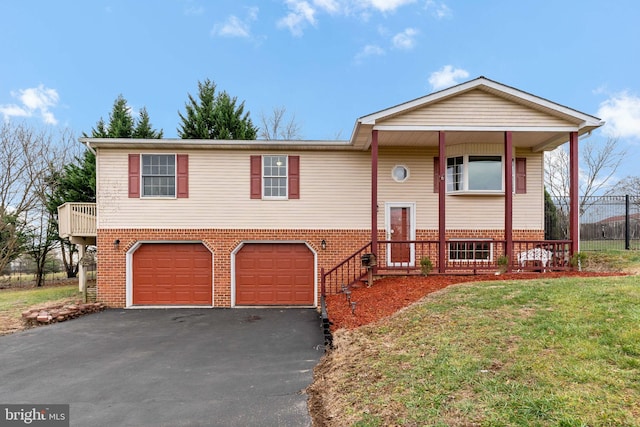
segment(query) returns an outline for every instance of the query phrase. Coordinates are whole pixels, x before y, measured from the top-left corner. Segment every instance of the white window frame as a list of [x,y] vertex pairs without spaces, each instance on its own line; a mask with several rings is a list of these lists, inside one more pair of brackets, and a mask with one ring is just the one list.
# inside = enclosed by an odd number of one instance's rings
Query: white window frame
[[[288,200],[289,192],[289,155],[272,154],[270,155],[263,155],[261,161],[261,184],[262,198],[265,200]],[[284,176],[274,175],[265,176],[265,163],[267,158],[273,158],[275,157],[280,157],[284,158],[284,162],[285,174]],[[284,178],[285,182],[285,194],[276,196],[271,195],[267,196],[266,193],[266,183],[268,178]]]
[[[175,199],[177,196],[177,154],[157,153],[140,153],[140,197],[147,199]],[[152,177],[155,175],[144,175],[144,157],[159,156],[169,157],[173,156],[174,160],[173,166],[173,170],[174,188],[173,195],[149,195],[145,194],[144,177]]]
[[[493,262],[494,254],[494,241],[491,239],[449,239],[447,246],[447,257],[450,262],[459,263],[488,263]],[[451,248],[452,243],[462,243],[466,244],[473,243],[471,244],[480,243],[489,243],[489,259],[451,259],[452,246]],[[474,248],[473,252],[475,257],[476,248]]]
[[[445,164],[446,190],[447,195],[448,194],[504,194],[505,183],[504,182],[504,171],[505,167],[503,154],[490,154],[485,153],[481,154],[470,154],[451,156],[447,156]],[[500,157],[501,161],[501,188],[493,190],[469,190],[469,157]],[[458,158],[463,157],[462,170],[462,185],[460,190],[450,190],[449,187],[450,181],[448,171],[448,165],[449,159]]]
[[[410,171],[408,167],[404,164],[397,164],[392,168],[391,172],[391,176],[394,181],[400,183],[406,182],[409,178],[410,176]],[[401,169],[399,168],[403,168],[406,174],[404,178],[403,179],[399,179],[395,174],[396,170]]]

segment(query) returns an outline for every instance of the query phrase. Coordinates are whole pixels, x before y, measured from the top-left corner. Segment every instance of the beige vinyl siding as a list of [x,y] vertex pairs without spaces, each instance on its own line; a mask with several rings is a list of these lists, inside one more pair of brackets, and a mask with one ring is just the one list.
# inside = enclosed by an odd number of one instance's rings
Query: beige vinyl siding
[[[378,223],[380,228],[384,227],[385,203],[400,203],[404,202],[416,204],[416,229],[438,229],[438,194],[433,192],[434,166],[433,158],[438,155],[435,149],[424,149],[421,153],[409,148],[401,149],[382,148],[379,155],[378,192]],[[505,195],[466,195],[446,195],[446,229],[504,229]],[[527,157],[527,194],[513,194],[513,229],[544,229],[542,182],[542,154],[524,150],[514,152],[514,156]],[[503,155],[504,149],[502,144],[461,144],[447,147],[447,156],[471,154]],[[395,165],[404,165],[409,168],[410,175],[407,181],[399,183],[392,178],[391,171]]]
[[460,95],[443,100],[387,120],[380,121],[377,125],[393,125],[448,126],[525,126],[529,127],[542,126],[570,126],[575,124],[543,112],[488,93],[484,91],[476,89]]
[[[370,152],[278,152],[278,154],[300,155],[300,200],[250,200],[250,155],[271,153],[242,150],[233,151],[221,150],[186,150],[179,153],[189,155],[189,198],[173,199],[128,198],[128,154],[133,152],[129,150],[101,150],[98,157],[99,189],[98,209],[99,213],[98,228],[212,228],[339,229],[361,229],[370,227]],[[135,150],[136,153],[156,153],[157,151]]]
[[514,194],[513,203],[513,229],[544,230],[544,170],[543,153],[533,153],[529,150],[524,151],[516,151],[516,157],[526,157],[526,166],[527,194]]
[[[406,149],[381,149],[379,153],[378,172],[378,227],[383,229],[385,222],[385,203],[399,203],[404,202],[416,204],[416,228],[421,229],[433,229],[438,227],[438,201],[437,194],[433,193],[433,158],[437,151],[431,148],[420,151],[404,148]],[[409,170],[409,178],[404,182],[396,182],[391,175],[392,170],[395,165],[405,165]]]

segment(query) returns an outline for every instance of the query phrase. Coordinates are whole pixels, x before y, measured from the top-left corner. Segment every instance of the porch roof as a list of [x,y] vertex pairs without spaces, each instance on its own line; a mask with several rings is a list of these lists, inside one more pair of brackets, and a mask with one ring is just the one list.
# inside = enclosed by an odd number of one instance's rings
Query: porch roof
[[350,141],[357,148],[368,149],[371,143],[372,130],[378,130],[378,145],[383,146],[438,146],[438,131],[447,131],[446,144],[451,145],[465,143],[503,143],[505,131],[512,131],[514,147],[525,147],[537,151],[551,150],[568,141],[570,132],[576,132],[580,135],[587,134],[605,123],[598,118],[483,77],[479,77],[471,81],[364,116],[357,120]]

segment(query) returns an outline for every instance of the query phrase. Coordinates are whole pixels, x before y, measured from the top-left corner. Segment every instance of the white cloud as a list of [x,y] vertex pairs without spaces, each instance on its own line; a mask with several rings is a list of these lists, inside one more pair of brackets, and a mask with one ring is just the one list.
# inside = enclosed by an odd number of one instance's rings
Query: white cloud
[[427,0],[425,7],[425,9],[432,11],[432,15],[438,19],[441,19],[452,16],[452,12],[450,8],[443,2],[438,2],[434,0]]
[[376,45],[366,45],[360,52],[356,54],[355,58],[356,62],[361,62],[364,58],[372,56],[378,56],[385,55],[385,50],[380,47]]
[[314,5],[323,10],[331,14],[335,14],[339,13],[342,9],[340,3],[335,0],[313,0]]
[[360,0],[360,4],[365,7],[369,7],[377,10],[381,12],[390,12],[394,11],[400,7],[405,5],[410,4],[415,2],[415,0]]
[[228,37],[251,38],[251,22],[256,20],[259,10],[256,6],[248,9],[247,13],[247,17],[243,20],[234,15],[228,17],[225,22],[216,24],[210,33],[215,36]]
[[248,38],[250,35],[250,28],[247,22],[242,21],[237,17],[231,14],[224,23],[215,25],[212,34],[225,37],[235,37]]
[[640,97],[624,91],[613,95],[608,99],[601,103],[597,115],[601,118],[607,122],[603,128],[603,133],[613,137],[632,138],[640,140]]
[[460,79],[468,78],[469,74],[466,70],[457,68],[454,69],[452,65],[445,65],[441,70],[434,72],[429,76],[428,81],[434,91],[442,89],[458,84]]
[[307,1],[301,0],[287,0],[286,3],[290,11],[287,15],[279,20],[277,24],[279,28],[287,28],[294,36],[299,37],[303,35],[303,29],[306,24],[316,25],[316,18],[315,20],[316,9],[311,6]]
[[44,122],[48,124],[56,125],[58,122],[54,115],[49,109],[55,107],[59,101],[59,96],[56,90],[44,87],[41,83],[38,87],[23,89],[11,92],[12,97],[18,99],[22,105],[12,104],[8,104],[0,105],[0,111],[3,115],[5,120],[15,117],[32,117],[38,113]]
[[392,40],[394,48],[407,50],[412,49],[415,45],[415,37],[418,33],[418,30],[411,28],[407,28],[402,32],[395,35]]

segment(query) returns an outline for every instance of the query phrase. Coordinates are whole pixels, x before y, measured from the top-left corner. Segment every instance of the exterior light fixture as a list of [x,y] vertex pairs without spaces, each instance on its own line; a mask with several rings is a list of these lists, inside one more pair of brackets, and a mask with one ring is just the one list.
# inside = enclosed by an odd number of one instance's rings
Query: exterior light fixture
[[114,249],[117,250],[119,249],[120,240],[118,239],[117,238],[114,242]]
[[324,239],[322,239],[321,244],[321,248],[322,250],[326,250],[327,244],[326,240]]

